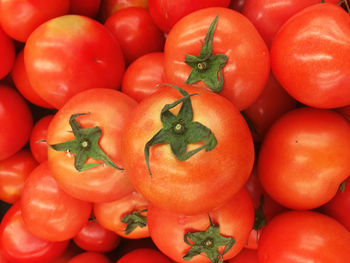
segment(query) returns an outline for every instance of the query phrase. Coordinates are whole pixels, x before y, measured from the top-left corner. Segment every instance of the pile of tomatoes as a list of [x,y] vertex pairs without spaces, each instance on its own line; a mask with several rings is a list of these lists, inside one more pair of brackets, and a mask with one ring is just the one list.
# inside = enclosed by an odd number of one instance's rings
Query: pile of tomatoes
[[0,263],[109,263],[148,263],[190,262],[195,263],[294,263],[299,262],[348,263],[350,258],[350,11],[347,0],[211,0],[41,0],[0,0],[0,198],[1,202]]

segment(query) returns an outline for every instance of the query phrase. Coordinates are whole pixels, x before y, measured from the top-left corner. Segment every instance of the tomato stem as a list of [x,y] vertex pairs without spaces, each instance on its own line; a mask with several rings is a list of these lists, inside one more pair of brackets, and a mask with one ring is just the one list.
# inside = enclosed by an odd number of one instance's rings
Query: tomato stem
[[125,234],[128,235],[138,227],[142,228],[147,226],[147,217],[142,215],[142,213],[146,213],[148,210],[149,209],[145,209],[138,211],[134,211],[122,217],[121,222],[127,224],[126,228],[124,231]]

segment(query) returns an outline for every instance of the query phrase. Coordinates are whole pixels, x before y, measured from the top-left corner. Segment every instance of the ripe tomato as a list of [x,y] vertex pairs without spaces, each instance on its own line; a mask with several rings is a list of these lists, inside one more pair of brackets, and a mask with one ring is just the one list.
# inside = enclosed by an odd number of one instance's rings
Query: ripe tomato
[[310,262],[327,263],[331,262],[338,263],[348,263],[350,256],[350,232],[338,222],[332,218],[316,212],[308,211],[290,211],[276,216],[266,227],[261,237],[258,249],[258,255],[259,263],[281,263]]
[[141,7],[131,7],[120,10],[109,17],[104,25],[109,29],[118,41],[121,47],[127,65],[128,65],[137,58],[148,53],[155,52],[159,52],[163,51],[165,39],[163,34],[154,23],[148,11]]
[[0,131],[0,160],[5,160],[18,151],[26,144],[29,138],[30,134],[33,124],[33,120],[31,112],[26,102],[20,95],[17,91],[7,86],[0,85],[0,124],[1,122]]
[[110,261],[107,257],[100,253],[94,252],[84,252],[74,257],[67,262],[68,263],[110,263]]
[[322,205],[330,200],[336,193],[340,184],[350,175],[350,165],[349,161],[350,151],[350,125],[348,121],[335,111],[316,109],[304,107],[291,111],[284,115],[275,122],[268,132],[262,144],[259,155],[258,164],[258,174],[261,182],[264,188],[273,199],[285,206],[294,209],[311,209]]
[[96,16],[99,10],[101,2],[101,0],[70,0],[70,4],[69,13],[71,14],[75,14],[87,16],[93,18]]
[[254,149],[251,135],[248,127],[240,113],[227,99],[214,93],[189,86],[183,85],[181,87],[171,86],[162,86],[160,90],[142,101],[131,114],[124,130],[122,141],[122,156],[124,165],[128,175],[136,189],[151,203],[162,208],[187,214],[193,214],[208,211],[232,198],[235,193],[242,187],[248,178],[254,162]]
[[250,232],[253,225],[254,217],[254,211],[251,199],[246,189],[242,188],[232,199],[220,207],[207,213],[202,213],[190,216],[185,215],[161,209],[154,206],[150,205],[148,215],[148,219],[150,235],[155,244],[161,251],[172,259],[177,262],[203,263],[212,262],[218,262],[223,259],[226,260],[232,258],[241,251],[248,238]]
[[229,8],[233,9],[239,12],[242,12],[246,0],[231,0]]
[[27,178],[32,171],[38,164],[36,160],[33,157],[30,151],[26,149],[22,149],[10,157],[4,160],[0,161],[0,200],[4,201],[8,203],[13,203],[19,199],[23,188],[24,183]]
[[66,103],[56,114],[49,126],[47,140],[49,145],[48,160],[51,170],[59,185],[69,194],[79,199],[91,202],[106,202],[113,201],[131,192],[133,188],[123,169],[124,165],[121,159],[121,134],[132,110],[133,110],[137,103],[126,95],[118,91],[109,89],[93,89],[79,93]]
[[148,248],[141,248],[133,250],[132,251],[126,254],[118,260],[117,261],[116,263],[141,263],[139,262],[146,263],[172,263],[172,261],[166,256],[160,252],[156,250]]
[[47,161],[39,165],[30,175],[26,181],[22,192],[21,201],[22,217],[29,231],[41,238],[52,241],[60,241],[67,240],[74,237],[82,228],[88,220],[92,209],[91,204],[74,198],[69,195],[62,190],[54,179],[47,163]]
[[347,88],[350,84],[350,60],[346,58],[350,56],[350,30],[349,26],[350,20],[349,14],[345,12],[343,8],[332,4],[322,3],[305,8],[287,21],[276,35],[271,47],[271,64],[274,75],[291,96],[306,105],[318,108],[333,108],[350,105],[350,90]]
[[139,102],[145,98],[152,94],[160,88],[160,83],[165,83],[164,70],[164,52],[154,52],[141,56],[128,66],[125,73],[123,77],[122,84],[121,88],[122,92],[128,95],[134,99]]
[[16,202],[8,211],[1,222],[0,231],[0,240],[1,254],[12,263],[46,263],[60,256],[64,251],[70,241],[53,242],[42,239],[29,232],[22,218],[22,213],[20,207],[20,203]]
[[147,9],[148,5],[148,0],[103,0],[100,7],[99,16],[101,21],[104,22],[112,15],[116,12],[122,9],[130,7],[142,7],[146,9]]
[[38,26],[52,18],[64,15],[68,12],[69,8],[69,0],[13,0],[9,1],[5,0],[1,0],[0,11],[1,23],[4,30],[10,37],[17,40],[25,43],[28,37]]
[[165,75],[168,83],[179,85],[184,83],[215,91],[227,98],[240,110],[245,109],[256,100],[262,91],[268,78],[270,69],[269,60],[269,53],[265,43],[250,21],[238,12],[227,8],[207,8],[192,13],[179,21],[172,29],[167,38],[164,50],[165,60]]
[[24,50],[24,60],[29,80],[34,90],[45,100],[57,109],[61,108],[72,96],[84,90],[95,88],[104,88],[115,89],[119,87],[124,70],[124,61],[122,52],[119,45],[110,32],[102,25],[96,21],[84,16],[74,15],[67,15],[52,19],[42,24],[31,34],[26,43]]
[[13,66],[15,59],[15,49],[14,44],[10,37],[6,34],[0,26],[0,55],[1,59],[0,66],[0,79],[4,78],[11,70]]
[[135,191],[134,191],[118,200],[106,203],[98,203],[94,204],[94,214],[102,226],[112,231],[125,238],[135,239],[149,237],[149,232],[147,222],[147,214],[148,202],[144,199],[142,195]]
[[229,0],[190,0],[179,0],[175,1],[167,0],[148,0],[148,5],[149,11],[153,19],[157,25],[163,32],[168,33],[173,26],[183,17],[197,10],[210,7],[228,7],[230,2]]
[[240,253],[228,261],[228,263],[259,263],[258,261],[258,257],[257,252],[255,249],[243,249]]

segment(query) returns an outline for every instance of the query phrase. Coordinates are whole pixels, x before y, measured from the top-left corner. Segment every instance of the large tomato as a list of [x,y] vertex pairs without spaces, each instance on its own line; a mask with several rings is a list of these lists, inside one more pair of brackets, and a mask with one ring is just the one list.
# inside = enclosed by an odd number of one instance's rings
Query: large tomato
[[108,29],[99,23],[87,17],[76,15],[67,15],[52,19],[42,24],[31,34],[26,43],[24,50],[24,60],[29,80],[33,88],[43,99],[56,108],[61,108],[67,101],[71,97],[81,91],[93,88],[104,88],[115,89],[119,87],[124,70],[124,60],[122,52],[118,43]]
[[166,41],[164,52],[165,58],[165,76],[168,83],[180,85],[185,83],[190,84],[217,92],[229,99],[239,110],[245,109],[256,100],[262,91],[268,78],[270,70],[269,59],[269,53],[265,43],[251,22],[241,14],[233,10],[226,8],[206,8],[190,14],[179,21],[171,30]]
[[232,258],[241,251],[244,245],[247,240],[254,221],[254,209],[249,195],[246,189],[243,188],[229,201],[220,207],[207,213],[202,213],[189,216],[161,209],[151,205],[149,208],[148,217],[150,236],[158,248],[165,254],[177,262],[203,263],[214,262],[220,262]]
[[232,198],[235,193],[242,187],[248,178],[254,162],[254,149],[251,135],[248,127],[240,113],[227,99],[214,93],[189,86],[184,85],[180,87],[172,86],[162,86],[160,90],[142,101],[132,113],[124,130],[122,142],[122,154],[124,167],[134,186],[145,198],[156,206],[175,211],[190,214],[208,211]]
[[321,3],[305,8],[292,17],[284,24],[276,35],[271,46],[271,64],[274,75],[291,96],[306,105],[318,108],[333,108],[350,105],[350,89],[346,88],[350,85],[350,61],[348,58],[350,55],[350,16],[340,7],[333,4]]
[[330,217],[321,214],[316,212],[308,211],[290,211],[276,216],[266,227],[260,239],[258,250],[258,255],[259,263],[285,263],[308,262],[327,263],[331,262],[336,263],[345,263],[349,262],[350,254],[350,232],[338,222]]
[[118,91],[109,89],[93,89],[79,93],[66,103],[63,108],[58,111],[49,125],[47,139],[49,146],[48,161],[53,174],[61,187],[68,193],[76,198],[92,202],[106,202],[113,201],[127,194],[133,190],[133,187],[125,174],[124,167],[121,158],[121,134],[124,129],[125,124],[137,103],[132,99],[126,95]]
[[284,115],[275,122],[268,132],[263,142],[259,153],[258,166],[258,174],[261,182],[264,188],[270,196],[283,205],[293,209],[311,209],[322,205],[330,200],[336,193],[340,184],[350,175],[350,125],[348,121],[339,114],[333,111],[329,110],[316,109],[304,107],[291,111]]
[[1,59],[0,64],[0,79],[4,78],[11,70],[14,64],[15,58],[15,49],[14,44],[12,40],[3,30],[0,25],[0,55]]

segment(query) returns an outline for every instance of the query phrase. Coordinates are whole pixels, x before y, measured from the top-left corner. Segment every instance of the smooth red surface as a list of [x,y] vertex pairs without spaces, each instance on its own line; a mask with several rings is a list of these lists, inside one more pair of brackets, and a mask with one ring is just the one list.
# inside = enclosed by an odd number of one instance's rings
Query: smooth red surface
[[67,263],[110,263],[110,261],[107,257],[100,253],[92,252],[85,252],[83,253],[82,253],[69,260]]
[[14,44],[12,40],[3,30],[0,25],[0,55],[1,59],[0,66],[0,79],[4,78],[11,70],[14,64],[15,58],[15,49]]
[[98,12],[102,1],[100,0],[70,0],[70,4],[69,13],[71,14],[75,14],[87,16],[93,18],[97,15]]
[[259,263],[258,260],[257,251],[252,249],[243,249],[240,253],[228,261],[228,263]]
[[122,9],[130,7],[141,7],[147,9],[148,5],[148,0],[103,0],[101,3],[101,7],[99,13],[99,19],[103,22],[104,22],[112,15],[116,12]]
[[118,260],[117,259],[116,263],[141,263],[139,262],[146,263],[172,263],[172,261],[166,256],[160,252],[156,250],[147,248],[141,248],[133,250],[132,251],[126,254]]

